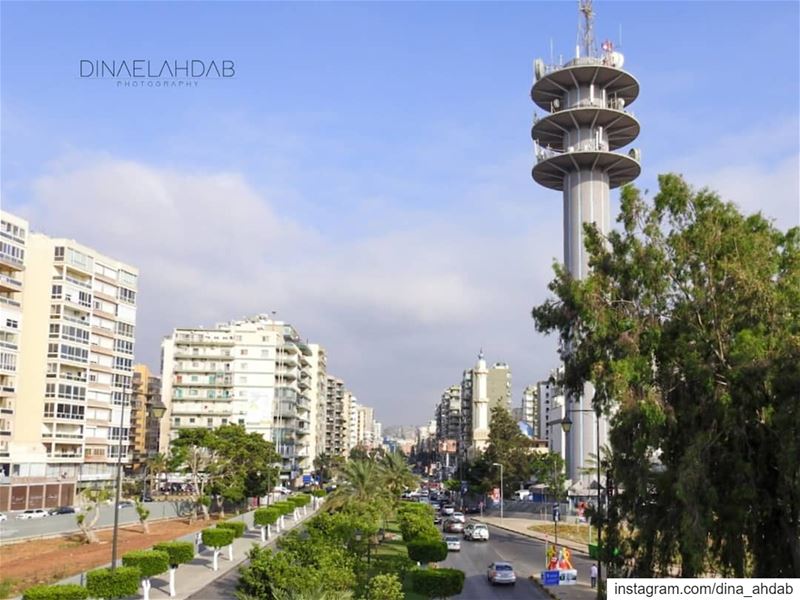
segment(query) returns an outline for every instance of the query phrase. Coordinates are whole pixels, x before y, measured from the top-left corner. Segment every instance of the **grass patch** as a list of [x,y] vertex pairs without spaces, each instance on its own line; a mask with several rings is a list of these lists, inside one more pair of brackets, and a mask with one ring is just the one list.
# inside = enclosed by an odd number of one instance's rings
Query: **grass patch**
[[0,582],[0,598],[4,599],[12,597],[12,591],[15,585],[15,581],[12,579],[2,579]]
[[[558,526],[558,540],[565,539],[578,543],[589,544],[589,524],[564,524],[560,523]],[[542,524],[528,526],[528,530],[548,535],[552,539],[554,535],[554,525],[550,524],[546,525]],[[592,526],[591,537],[591,543],[596,545],[597,539],[597,528]]]
[[[398,521],[391,521],[386,524],[385,532],[388,536],[373,552],[372,557],[407,557],[407,547],[401,536]],[[407,576],[403,582],[403,589],[405,600],[427,600],[427,597],[421,595],[414,592],[411,588],[410,580]]]

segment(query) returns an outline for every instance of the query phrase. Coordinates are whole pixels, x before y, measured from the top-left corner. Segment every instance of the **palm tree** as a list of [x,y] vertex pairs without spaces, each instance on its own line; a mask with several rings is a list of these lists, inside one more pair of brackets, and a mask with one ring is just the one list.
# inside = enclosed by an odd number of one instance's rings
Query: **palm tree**
[[166,456],[160,453],[157,453],[147,459],[145,464],[151,475],[150,482],[150,490],[152,494],[154,492],[157,484],[160,479],[160,475],[168,469],[168,462]]
[[399,501],[400,496],[407,487],[416,487],[419,479],[411,473],[405,455],[399,452],[385,454],[380,462],[382,470],[382,477],[384,485],[390,492],[394,502]]
[[351,502],[364,503],[386,494],[386,489],[382,484],[382,469],[376,462],[369,460],[351,460],[346,462],[340,471],[336,490],[330,495],[326,504],[332,509],[339,508]]

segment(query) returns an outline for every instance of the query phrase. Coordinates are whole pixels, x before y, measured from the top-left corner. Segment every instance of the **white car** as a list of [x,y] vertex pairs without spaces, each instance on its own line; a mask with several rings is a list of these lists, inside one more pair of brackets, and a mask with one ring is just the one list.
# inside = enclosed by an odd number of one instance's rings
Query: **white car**
[[448,551],[461,551],[461,544],[459,538],[454,536],[447,536],[445,539],[447,546]]
[[457,521],[461,523],[466,523],[466,518],[464,514],[460,512],[453,512],[451,516],[450,517],[451,520],[453,520]]
[[7,516],[3,513],[0,513],[0,522],[6,521],[7,520]]
[[444,505],[441,510],[442,515],[447,516],[453,515],[454,513],[454,507],[451,505]]
[[473,541],[489,541],[489,532],[488,527],[484,524],[475,524],[470,530],[469,539]]
[[34,519],[46,517],[48,516],[48,512],[43,509],[28,509],[23,512],[15,518],[25,520],[30,519]]
[[515,585],[516,581],[516,576],[511,564],[507,562],[498,562],[490,563],[487,574],[487,579],[492,585],[499,584],[506,584]]
[[273,489],[273,493],[279,493],[283,495],[287,495],[291,493],[291,490],[283,486],[277,486]]

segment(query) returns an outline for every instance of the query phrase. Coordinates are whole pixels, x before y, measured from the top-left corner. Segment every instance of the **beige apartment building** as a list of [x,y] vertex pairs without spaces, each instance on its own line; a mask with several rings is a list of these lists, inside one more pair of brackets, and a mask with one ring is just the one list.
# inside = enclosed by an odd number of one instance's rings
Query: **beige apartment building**
[[352,395],[346,388],[342,379],[328,375],[327,380],[326,423],[325,446],[325,454],[348,456],[350,449],[350,408],[352,400]]
[[172,438],[183,428],[213,428],[230,423],[243,425],[248,432],[256,432],[272,442],[283,458],[281,478],[293,481],[312,470],[317,428],[312,422],[320,406],[319,394],[326,388],[319,381],[324,380],[325,352],[321,347],[303,342],[295,329],[290,325],[265,315],[219,324],[212,328],[178,328],[162,342],[162,402],[167,406]]
[[[0,255],[6,280],[2,304],[3,337],[17,339],[14,369],[3,369],[3,381],[13,381],[11,401],[12,418],[7,420],[2,470],[6,480],[0,486],[0,510],[71,504],[76,488],[112,482],[118,455],[124,464],[129,464],[130,411],[125,402],[131,391],[135,332],[138,271],[133,267],[106,256],[75,241],[31,233],[27,223],[7,213],[0,213],[4,235]],[[8,278],[23,282],[10,291]],[[12,366],[11,358],[2,358],[6,367]]]
[[132,380],[133,396],[130,431],[132,458],[131,466],[134,473],[140,473],[147,459],[160,453],[167,454],[168,450],[169,420],[165,413],[166,408],[161,401],[161,378],[153,374],[147,365],[141,364],[133,365],[133,376]]

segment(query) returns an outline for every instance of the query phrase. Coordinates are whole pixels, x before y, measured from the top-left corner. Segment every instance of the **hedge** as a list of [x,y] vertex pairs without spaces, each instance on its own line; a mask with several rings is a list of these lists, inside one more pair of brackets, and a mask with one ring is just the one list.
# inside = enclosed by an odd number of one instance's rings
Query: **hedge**
[[140,551],[131,551],[122,556],[122,562],[124,566],[133,567],[138,567],[142,578],[148,578],[166,572],[169,568],[169,556],[166,552],[162,552],[154,550],[144,550]]
[[216,548],[220,548],[228,545],[232,543],[234,539],[234,530],[227,528],[218,528],[210,528],[202,531],[202,540],[205,545]]
[[448,554],[447,543],[439,539],[436,540],[420,538],[407,542],[407,549],[409,558],[415,561],[422,563],[438,562],[446,559]]
[[280,515],[279,511],[273,508],[259,508],[254,513],[254,521],[255,525],[262,526],[271,525],[276,522]]
[[416,539],[440,540],[439,532],[430,517],[414,513],[408,514],[402,514],[399,519],[399,527],[404,541],[409,542]]
[[367,586],[366,600],[403,600],[405,596],[403,592],[401,581],[396,574],[380,574],[372,577]]
[[23,600],[86,600],[89,596],[89,591],[84,587],[77,584],[66,584],[64,585],[40,585],[32,587],[25,591],[22,597]]
[[418,569],[410,572],[409,574],[412,590],[417,593],[429,598],[445,598],[458,595],[462,592],[465,578],[464,572],[456,569]]
[[301,496],[292,496],[288,498],[289,503],[293,505],[298,508],[304,506],[307,502],[306,497]]
[[241,521],[225,521],[223,522],[217,523],[216,527],[218,528],[229,529],[234,532],[234,537],[237,538],[241,537],[244,535],[246,527],[245,523]]
[[319,497],[317,498],[325,497],[328,493],[324,490],[314,490],[310,493],[315,497]]
[[286,501],[282,501],[273,504],[272,507],[278,510],[282,515],[286,515],[294,511],[294,505]]
[[181,564],[191,562],[195,555],[195,548],[192,542],[171,541],[169,542],[162,542],[154,545],[153,550],[164,552],[168,555],[170,567],[174,568]]
[[106,568],[94,570],[87,573],[86,586],[91,598],[112,599],[121,598],[137,594],[141,575],[140,570],[135,567],[121,566],[112,571]]

